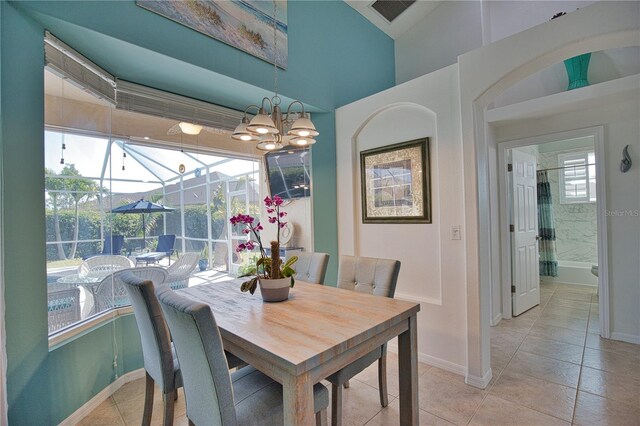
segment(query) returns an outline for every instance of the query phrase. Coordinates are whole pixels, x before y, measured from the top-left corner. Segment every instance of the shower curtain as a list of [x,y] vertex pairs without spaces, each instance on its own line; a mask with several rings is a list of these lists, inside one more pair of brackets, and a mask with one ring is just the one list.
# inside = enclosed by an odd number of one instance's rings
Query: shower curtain
[[539,241],[539,254],[540,252],[539,264],[540,276],[558,276],[558,265],[556,247],[556,240],[555,225],[552,207],[552,197],[550,183],[549,183],[547,171],[537,171],[537,178],[538,223],[540,240]]

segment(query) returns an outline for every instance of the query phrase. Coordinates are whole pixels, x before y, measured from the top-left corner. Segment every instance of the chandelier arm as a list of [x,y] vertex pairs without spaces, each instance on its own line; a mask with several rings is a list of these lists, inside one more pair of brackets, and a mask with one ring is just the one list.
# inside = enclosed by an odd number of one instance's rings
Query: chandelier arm
[[261,106],[262,104],[261,110],[265,110],[266,111],[265,106],[265,102],[266,100],[269,104],[272,112],[273,110],[273,102],[267,97],[263,97]]
[[289,116],[291,111],[291,107],[296,103],[301,105],[302,113],[302,117],[306,116],[305,115],[305,112],[304,105],[301,101],[297,100],[296,100],[292,102],[291,103],[287,109],[287,111],[285,117],[285,121],[289,122]]
[[244,115],[246,118],[248,111],[249,113],[249,109],[254,108],[259,111],[260,109],[260,107],[256,105],[250,105],[246,107],[244,111]]

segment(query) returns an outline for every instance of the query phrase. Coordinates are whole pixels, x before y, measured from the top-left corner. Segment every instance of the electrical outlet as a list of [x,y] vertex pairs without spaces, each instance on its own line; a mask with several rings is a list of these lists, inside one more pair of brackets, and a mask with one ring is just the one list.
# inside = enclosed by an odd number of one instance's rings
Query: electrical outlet
[[461,240],[461,226],[459,225],[455,225],[451,226],[451,240]]

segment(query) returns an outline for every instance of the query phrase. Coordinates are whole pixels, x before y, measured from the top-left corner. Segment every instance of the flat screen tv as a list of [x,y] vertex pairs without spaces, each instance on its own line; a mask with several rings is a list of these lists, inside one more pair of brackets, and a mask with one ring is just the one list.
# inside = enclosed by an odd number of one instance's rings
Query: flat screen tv
[[286,200],[308,197],[311,195],[310,180],[310,152],[308,148],[304,149],[296,148],[298,149],[285,149],[268,153],[264,156],[268,184],[270,193],[272,197],[277,195]]

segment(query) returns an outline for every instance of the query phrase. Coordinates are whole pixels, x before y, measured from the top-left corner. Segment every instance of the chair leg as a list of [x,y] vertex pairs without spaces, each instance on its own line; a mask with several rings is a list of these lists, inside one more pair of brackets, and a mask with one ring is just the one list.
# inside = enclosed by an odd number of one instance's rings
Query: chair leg
[[349,388],[350,384],[350,383],[348,379],[343,385],[343,386],[345,389]]
[[316,426],[327,426],[327,410],[325,407],[324,409],[320,411],[315,414],[316,420]]
[[340,426],[342,423],[342,385],[338,385],[332,384],[332,415],[331,426]]
[[149,426],[151,422],[152,412],[153,408],[154,392],[154,381],[147,372],[145,375],[145,398],[143,415],[142,424],[144,426]]
[[175,390],[164,395],[164,415],[163,426],[172,426],[174,418],[175,394],[178,392]]
[[382,407],[387,407],[388,405],[387,377],[386,365],[387,357],[386,359],[386,352],[382,357],[378,359],[378,373],[380,398],[380,402]]

